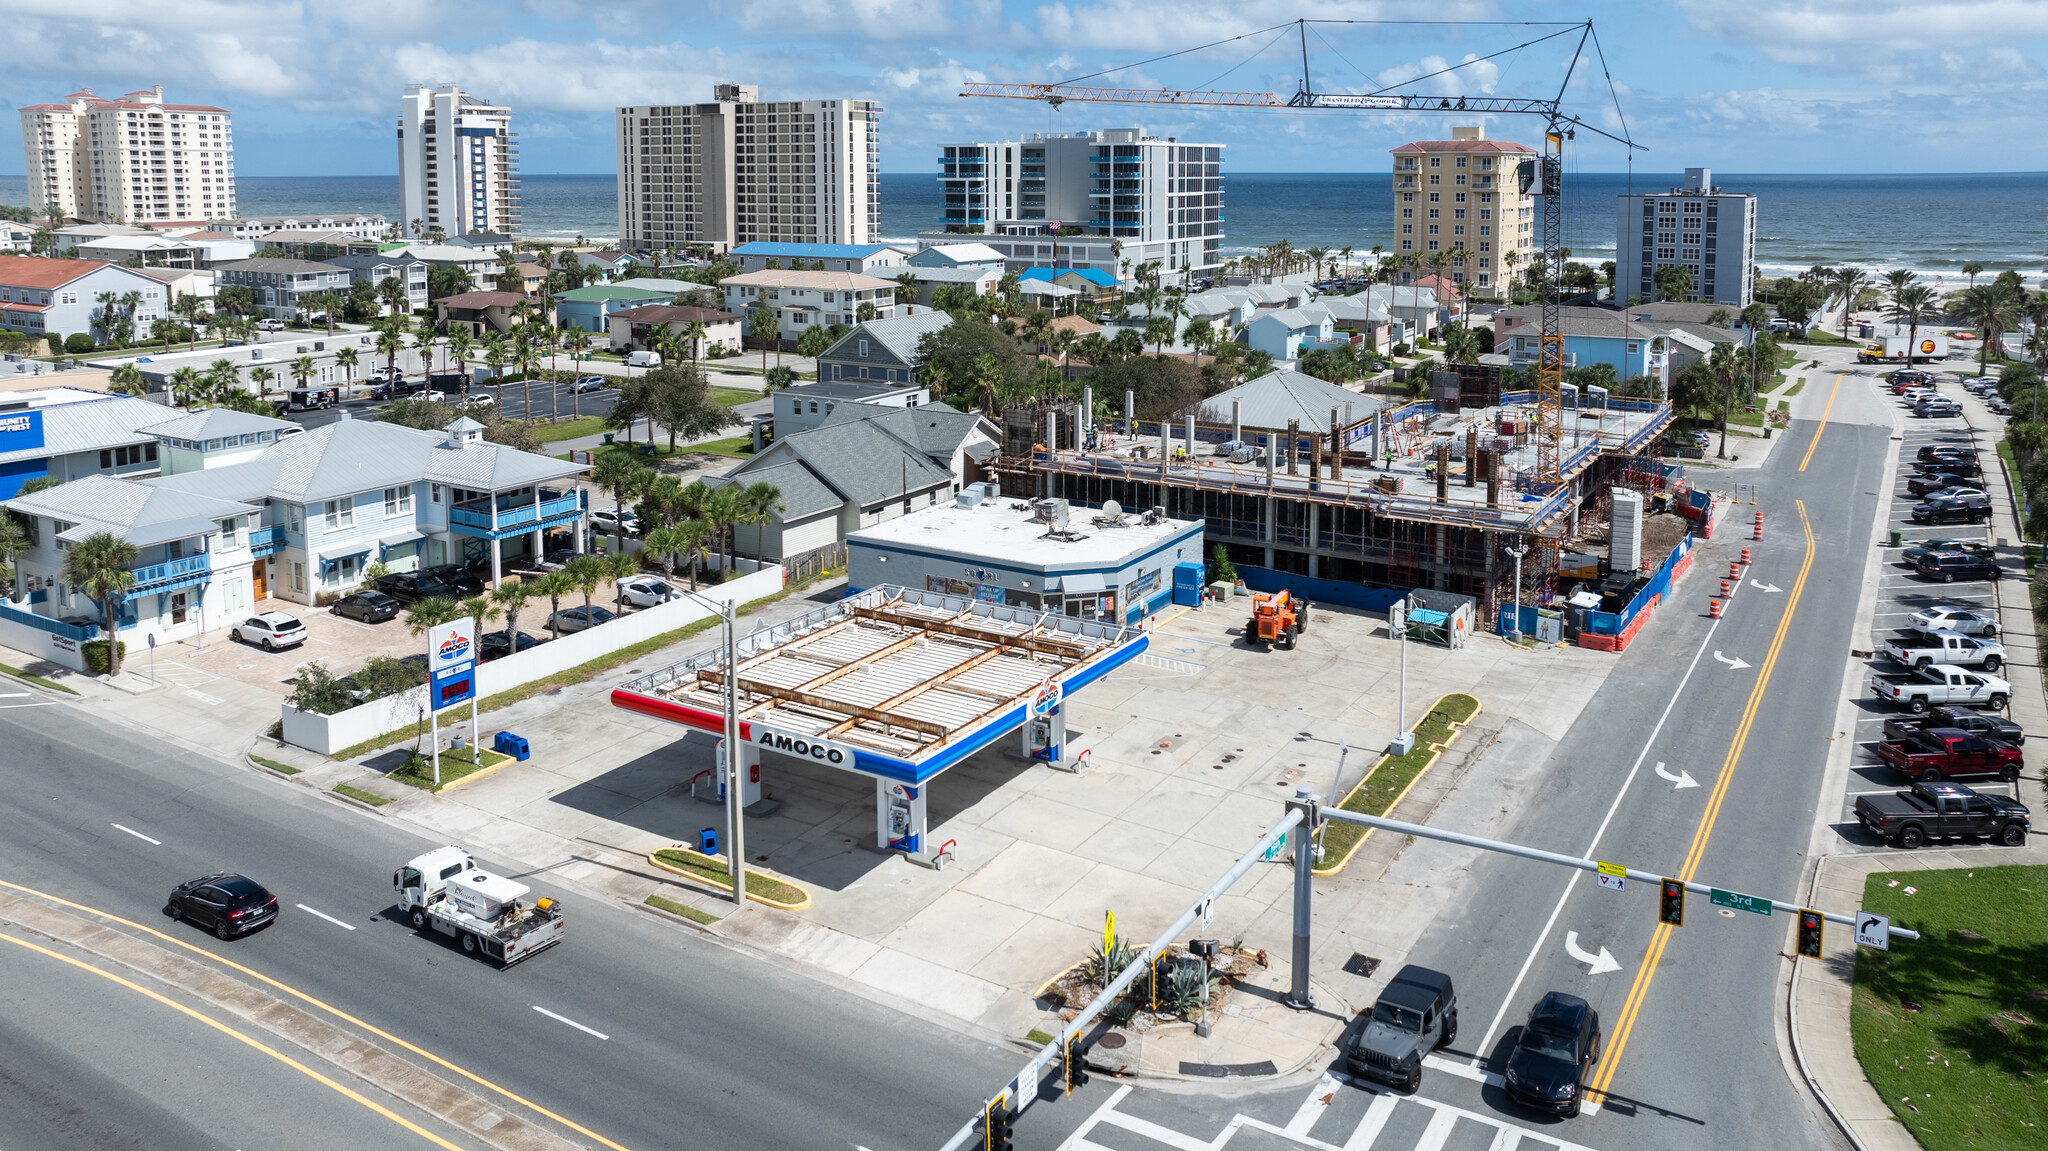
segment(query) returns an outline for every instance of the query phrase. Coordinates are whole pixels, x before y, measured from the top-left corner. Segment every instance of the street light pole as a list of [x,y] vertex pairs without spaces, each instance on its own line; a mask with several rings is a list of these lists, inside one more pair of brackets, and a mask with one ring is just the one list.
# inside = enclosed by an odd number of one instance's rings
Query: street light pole
[[1517,644],[1522,637],[1520,607],[1520,586],[1521,562],[1527,546],[1520,548],[1509,547],[1504,549],[1514,560],[1514,579],[1512,591],[1514,608],[1512,633]]
[[721,610],[725,634],[725,730],[728,836],[728,854],[735,909],[745,907],[745,883],[741,765],[739,741],[736,636],[736,602],[728,598]]

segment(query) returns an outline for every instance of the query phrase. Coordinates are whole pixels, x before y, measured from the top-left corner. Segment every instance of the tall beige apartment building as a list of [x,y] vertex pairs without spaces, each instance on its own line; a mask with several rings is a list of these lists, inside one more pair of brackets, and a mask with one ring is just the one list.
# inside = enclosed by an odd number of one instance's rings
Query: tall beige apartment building
[[1418,262],[1401,270],[1404,283],[1434,273],[1428,257],[1439,253],[1449,256],[1443,272],[1457,282],[1469,282],[1480,294],[1495,294],[1525,266],[1538,245],[1534,230],[1536,197],[1522,194],[1517,174],[1520,162],[1537,154],[1519,143],[1486,140],[1484,126],[1454,127],[1451,140],[1411,142],[1392,149],[1395,256],[1416,256]]
[[40,214],[53,205],[67,216],[138,225],[171,222],[195,222],[236,215],[231,113],[219,107],[165,103],[161,85],[110,99],[95,95],[88,87],[65,97],[62,103],[33,104],[20,109],[30,207]]
[[752,241],[869,244],[879,235],[879,103],[859,100],[811,100],[761,103],[755,85],[719,84],[712,104],[621,107],[617,113],[619,166],[618,205],[621,248],[635,253],[704,244],[720,251]]

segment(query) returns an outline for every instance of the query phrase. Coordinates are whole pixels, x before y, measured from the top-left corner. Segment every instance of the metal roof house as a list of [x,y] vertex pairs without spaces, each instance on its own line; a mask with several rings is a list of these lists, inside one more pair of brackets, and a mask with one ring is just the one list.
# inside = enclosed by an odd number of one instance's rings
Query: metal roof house
[[879,270],[898,267],[904,263],[903,253],[886,245],[754,241],[734,247],[728,254],[739,263],[743,272],[768,270],[771,260],[777,268],[798,269],[813,269],[822,262],[824,271],[889,275]]
[[17,494],[24,483],[47,475],[65,482],[97,474],[136,476],[152,474],[160,468],[156,436],[143,429],[162,421],[167,409],[148,400],[71,388],[52,388],[0,395],[0,500]]
[[438,432],[346,418],[312,431],[284,436],[214,467],[206,446],[233,436],[263,435],[274,422],[255,416],[248,432],[218,412],[200,412],[157,423],[158,441],[195,445],[164,453],[167,474],[139,481],[98,475],[0,503],[23,518],[35,544],[17,563],[19,590],[55,636],[64,617],[97,616],[97,610],[60,580],[67,546],[99,530],[115,532],[143,549],[120,627],[170,640],[222,625],[268,596],[314,605],[355,589],[372,561],[400,572],[476,556],[490,556],[494,582],[510,554],[540,555],[549,530],[580,532],[584,501],[568,480],[584,467],[484,441],[480,424],[461,418]]

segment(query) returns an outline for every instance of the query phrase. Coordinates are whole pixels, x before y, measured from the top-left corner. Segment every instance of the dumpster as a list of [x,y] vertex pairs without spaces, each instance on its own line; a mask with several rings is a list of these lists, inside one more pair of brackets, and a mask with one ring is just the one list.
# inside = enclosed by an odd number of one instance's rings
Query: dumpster
[[521,762],[527,761],[530,756],[528,740],[513,733],[501,731],[495,736],[494,749],[498,753],[508,755]]
[[718,854],[718,837],[716,828],[707,827],[699,830],[697,837],[697,850],[701,853],[708,856],[714,856]]

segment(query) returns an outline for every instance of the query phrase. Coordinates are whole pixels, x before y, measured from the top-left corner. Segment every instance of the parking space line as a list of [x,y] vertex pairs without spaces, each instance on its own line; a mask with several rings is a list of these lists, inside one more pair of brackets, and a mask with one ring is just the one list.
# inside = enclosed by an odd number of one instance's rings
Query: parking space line
[[345,922],[302,903],[295,904],[299,909],[351,932],[357,930],[356,926]]
[[610,1036],[556,1013],[534,1004],[533,1010],[579,1030],[587,1033],[601,1040],[609,1040]]
[[162,841],[151,837],[120,824],[114,822],[111,826],[134,837],[142,840],[152,845],[162,846]]

